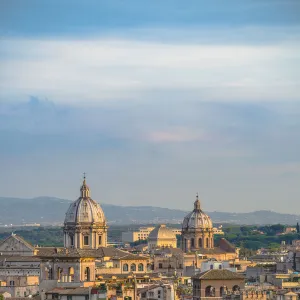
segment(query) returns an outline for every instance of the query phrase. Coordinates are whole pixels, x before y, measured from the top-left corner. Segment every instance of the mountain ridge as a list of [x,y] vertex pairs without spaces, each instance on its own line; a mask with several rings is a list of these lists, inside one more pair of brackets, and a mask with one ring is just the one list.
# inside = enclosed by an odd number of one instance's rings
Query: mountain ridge
[[[32,223],[37,223],[42,225],[55,224],[62,224],[64,220],[64,216],[72,200],[46,196],[30,198],[0,197],[0,226],[11,225],[9,224],[18,225]],[[150,206],[125,206],[102,203],[101,206],[103,209],[107,219],[110,224],[133,224],[166,223],[172,223],[177,224],[181,223],[188,210],[174,209]],[[255,224],[276,224],[278,223],[295,225],[300,219],[300,215],[280,213],[269,210],[258,210],[251,212],[244,213],[230,212],[220,212],[216,211],[210,212],[206,212],[212,219],[214,223],[226,223],[250,225]]]

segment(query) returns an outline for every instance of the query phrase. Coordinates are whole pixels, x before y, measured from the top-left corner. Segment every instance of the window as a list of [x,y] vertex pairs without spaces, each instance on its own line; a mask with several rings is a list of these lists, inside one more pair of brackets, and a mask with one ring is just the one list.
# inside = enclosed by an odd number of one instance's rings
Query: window
[[163,267],[162,263],[159,263],[159,269],[162,269]]
[[209,240],[210,239],[206,238],[206,247],[209,248]]
[[74,246],[74,236],[71,235],[70,238],[70,242],[71,246]]
[[98,244],[101,245],[102,245],[102,237],[103,236],[99,235],[98,240]]
[[201,248],[202,248],[202,238],[199,238],[198,243],[198,247]]
[[144,271],[144,266],[141,262],[138,266],[138,271],[141,271],[139,272]]
[[90,268],[88,267],[86,267],[85,272],[85,281],[90,281]]
[[219,269],[222,269],[222,265],[219,265]]
[[132,272],[136,271],[136,265],[134,263],[130,265],[132,266],[130,267],[131,271],[134,271]]
[[10,286],[14,286],[15,284],[15,282],[14,281],[10,281]]
[[72,300],[72,296],[71,295],[67,295],[67,300]]
[[89,237],[88,236],[84,236],[84,245],[87,246],[89,245]]
[[210,265],[210,269],[212,270],[213,269],[213,265]]
[[192,238],[191,241],[191,247],[194,247],[194,238]]
[[123,271],[126,272],[128,271],[128,264],[124,264],[123,267]]
[[69,280],[72,282],[74,282],[74,276],[75,272],[73,267],[69,267],[68,272]]
[[159,289],[158,294],[158,298],[161,298],[161,291]]

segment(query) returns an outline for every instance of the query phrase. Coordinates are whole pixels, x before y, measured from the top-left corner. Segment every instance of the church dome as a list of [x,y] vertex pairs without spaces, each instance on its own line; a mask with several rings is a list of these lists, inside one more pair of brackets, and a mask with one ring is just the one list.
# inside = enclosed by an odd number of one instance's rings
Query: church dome
[[103,210],[97,202],[90,198],[90,191],[88,185],[87,187],[85,176],[80,191],[81,191],[81,195],[75,202],[71,203],[65,217],[64,225],[73,225],[82,223],[87,224],[96,224],[100,225],[101,224],[105,225],[106,222]]
[[194,203],[194,210],[187,215],[186,216],[183,221],[182,228],[183,230],[194,229],[212,229],[213,227],[212,221],[210,217],[202,211],[200,203],[200,201],[198,198],[198,194]]
[[164,240],[168,239],[173,240],[175,239],[176,241],[176,236],[174,232],[170,229],[166,227],[166,225],[161,224],[151,231],[148,237],[149,240]]

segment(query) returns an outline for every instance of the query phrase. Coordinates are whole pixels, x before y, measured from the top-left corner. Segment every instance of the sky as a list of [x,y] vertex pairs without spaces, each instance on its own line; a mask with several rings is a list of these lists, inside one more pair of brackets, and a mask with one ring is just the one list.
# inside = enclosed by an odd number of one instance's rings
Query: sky
[[196,0],[184,1],[130,1],[79,1],[75,0],[27,1],[7,0],[0,3],[0,196],[28,198],[42,196],[51,196],[76,200],[84,171],[93,197],[97,202],[121,205],[148,205],[188,210],[192,209],[197,191],[204,210],[243,212],[265,210],[299,214],[300,180],[300,6],[299,0],[207,1]]

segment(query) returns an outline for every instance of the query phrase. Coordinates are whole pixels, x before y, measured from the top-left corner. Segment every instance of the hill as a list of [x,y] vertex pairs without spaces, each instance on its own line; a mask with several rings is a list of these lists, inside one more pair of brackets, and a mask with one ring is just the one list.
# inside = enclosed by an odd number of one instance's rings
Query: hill
[[[16,198],[0,197],[0,226],[11,225],[9,224],[18,225],[32,223],[37,223],[47,225],[51,224],[58,225],[63,223],[64,217],[69,205],[73,201],[51,197],[40,197],[29,199]],[[107,204],[101,204],[101,205],[110,224],[129,224],[170,223],[179,224],[183,219],[187,211],[147,206],[119,206]],[[300,219],[300,215],[285,214],[268,211],[254,211],[256,212],[242,213],[216,212],[207,212],[215,223],[220,223],[243,224],[247,225],[256,224],[296,224]]]

